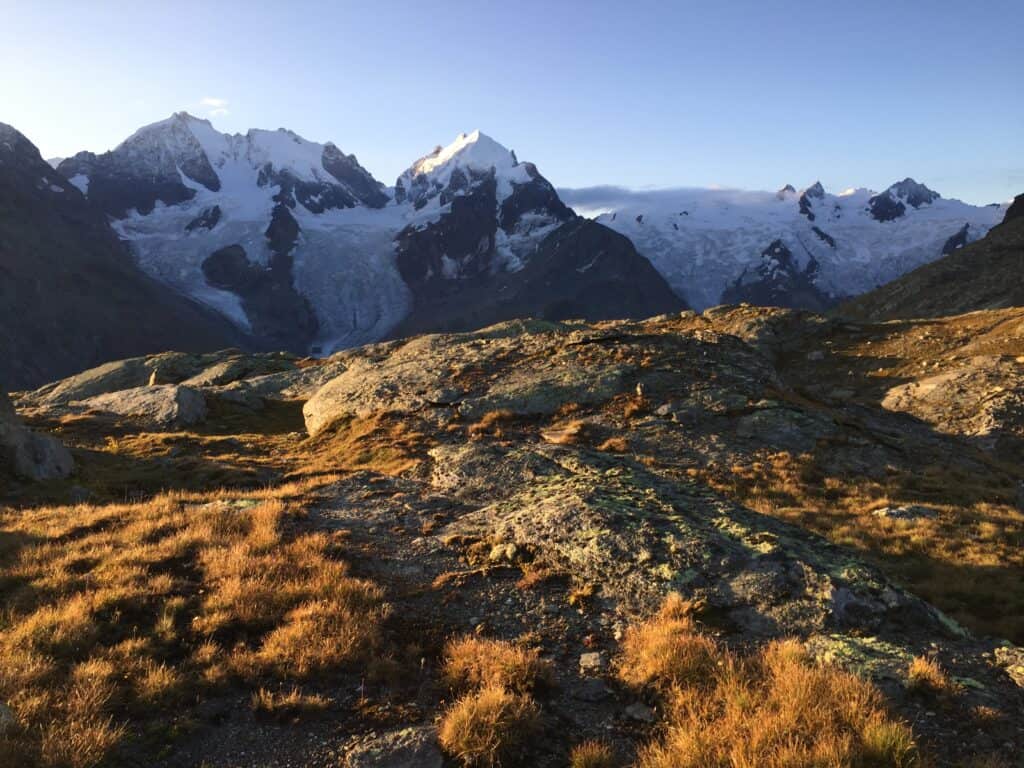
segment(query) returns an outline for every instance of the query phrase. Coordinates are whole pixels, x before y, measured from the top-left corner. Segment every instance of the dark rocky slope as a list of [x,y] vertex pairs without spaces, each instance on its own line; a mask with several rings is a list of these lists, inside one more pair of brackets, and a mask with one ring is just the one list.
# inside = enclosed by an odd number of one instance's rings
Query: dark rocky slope
[[420,284],[411,314],[391,333],[395,337],[430,331],[464,331],[482,327],[505,319],[530,317],[552,320],[583,318],[594,320],[643,317],[655,313],[677,311],[686,307],[646,258],[640,256],[627,238],[598,223],[577,216],[558,227],[541,242],[525,267],[517,272],[492,274],[485,270],[471,278],[455,281],[448,280],[426,281]]
[[244,342],[239,333],[220,317],[144,276],[135,266],[127,250],[110,229],[104,217],[66,178],[47,165],[33,144],[13,128],[0,124],[0,350],[0,381],[12,389],[34,386],[111,359],[171,349],[212,350]]

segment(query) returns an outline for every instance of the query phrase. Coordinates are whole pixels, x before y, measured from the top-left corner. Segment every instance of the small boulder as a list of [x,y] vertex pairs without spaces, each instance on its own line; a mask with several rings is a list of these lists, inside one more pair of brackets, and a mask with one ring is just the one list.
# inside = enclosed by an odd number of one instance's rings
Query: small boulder
[[629,719],[646,723],[653,723],[655,719],[653,709],[639,702],[628,705],[625,709],[625,714]]

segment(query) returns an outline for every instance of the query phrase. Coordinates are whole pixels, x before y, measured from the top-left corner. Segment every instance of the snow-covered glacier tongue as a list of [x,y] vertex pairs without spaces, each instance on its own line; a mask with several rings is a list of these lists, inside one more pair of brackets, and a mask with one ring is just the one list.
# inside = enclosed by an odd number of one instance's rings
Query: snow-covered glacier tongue
[[944,198],[910,178],[878,194],[862,188],[831,194],[818,182],[799,192],[789,184],[776,192],[717,189],[683,189],[634,191],[613,187],[558,190],[563,200],[579,212],[626,235],[691,306],[700,309],[727,301],[767,302],[820,310],[844,297],[864,293],[983,235],[1003,218],[1003,206],[975,206]]

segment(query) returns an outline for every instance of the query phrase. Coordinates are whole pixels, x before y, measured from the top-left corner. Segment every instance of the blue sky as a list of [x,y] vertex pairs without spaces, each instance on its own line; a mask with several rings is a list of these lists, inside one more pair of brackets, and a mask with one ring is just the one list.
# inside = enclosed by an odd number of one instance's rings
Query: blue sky
[[48,156],[109,149],[139,127],[182,109],[210,118],[221,131],[289,127],[309,139],[336,142],[388,185],[411,161],[460,132],[479,128],[530,160],[558,187],[616,184],[635,188],[712,185],[773,190],[788,182],[800,187],[819,179],[834,192],[853,185],[880,189],[909,174],[947,195],[979,204],[1004,200],[1024,191],[1024,42],[1024,2],[701,2],[388,2],[243,2],[195,0],[114,2],[0,0],[0,120],[21,129]]

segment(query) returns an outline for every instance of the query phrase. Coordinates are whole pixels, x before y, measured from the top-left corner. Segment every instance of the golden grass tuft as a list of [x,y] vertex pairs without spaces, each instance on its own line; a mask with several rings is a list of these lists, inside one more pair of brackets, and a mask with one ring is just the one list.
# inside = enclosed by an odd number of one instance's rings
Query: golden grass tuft
[[614,436],[605,440],[597,446],[598,450],[616,453],[624,453],[628,451],[630,447],[629,440],[622,436]]
[[907,686],[910,690],[935,696],[949,696],[955,691],[955,685],[935,659],[922,656],[917,656],[910,662],[907,673],[908,678]]
[[315,714],[326,711],[331,705],[330,699],[318,694],[310,694],[304,693],[297,687],[282,691],[275,691],[265,688],[261,688],[252,694],[250,702],[252,710],[259,714],[282,720],[293,719],[301,716]]
[[659,613],[650,620],[629,628],[623,640],[618,674],[621,680],[629,686],[641,688],[647,686],[670,686],[682,684],[702,684],[714,674],[718,660],[717,648],[713,640],[697,632],[695,623],[689,613],[690,604],[674,592],[665,601]]
[[489,685],[478,690],[468,693],[454,703],[444,716],[439,726],[438,741],[443,750],[466,766],[494,767],[521,765],[520,758],[532,739],[540,731],[540,714],[537,705],[527,696],[509,691],[499,685]]
[[664,735],[639,751],[637,768],[702,768],[707,765],[734,768],[790,768],[794,766],[871,766],[879,768],[910,768],[920,762],[913,735],[907,726],[889,716],[880,693],[872,684],[840,669],[815,664],[798,641],[777,641],[746,657],[724,649],[698,631],[681,598],[672,597],[659,614],[628,632],[618,673],[627,684],[655,689],[662,696],[666,711]]
[[500,438],[504,435],[504,428],[516,420],[516,416],[511,410],[495,410],[483,414],[479,421],[469,426],[467,431],[470,438],[489,436]]
[[613,749],[603,742],[593,740],[583,742],[575,747],[570,754],[569,768],[615,768],[618,764]]
[[474,688],[491,687],[500,687],[516,693],[529,694],[552,687],[554,680],[553,671],[549,663],[539,658],[539,650],[525,648],[508,641],[482,638],[472,635],[450,640],[445,649],[442,671],[443,681],[454,690],[463,691]]
[[92,505],[0,511],[0,597],[6,608],[0,628],[0,700],[9,704],[19,726],[0,736],[0,754],[17,754],[22,765],[82,768],[106,761],[118,743],[213,687],[250,686],[331,673],[374,656],[381,643],[380,624],[387,611],[377,586],[349,575],[335,536],[299,527],[305,513],[300,500],[310,487],[299,483],[257,492],[169,493],[138,504]]

